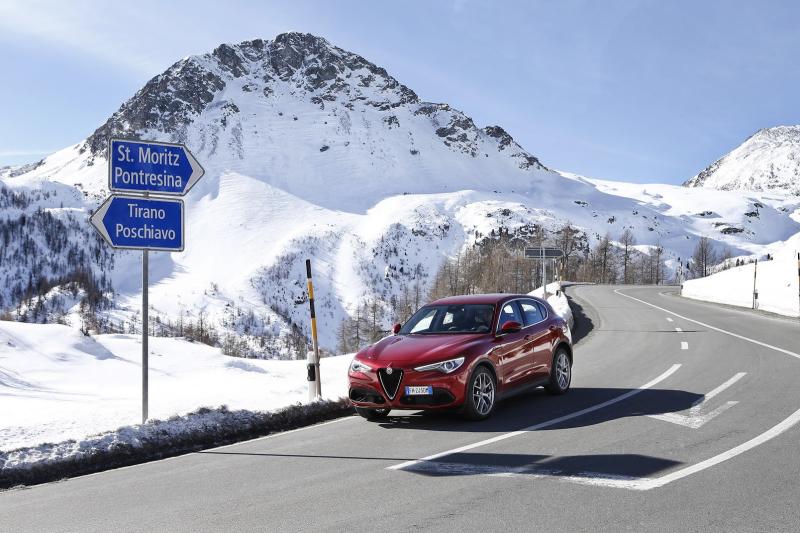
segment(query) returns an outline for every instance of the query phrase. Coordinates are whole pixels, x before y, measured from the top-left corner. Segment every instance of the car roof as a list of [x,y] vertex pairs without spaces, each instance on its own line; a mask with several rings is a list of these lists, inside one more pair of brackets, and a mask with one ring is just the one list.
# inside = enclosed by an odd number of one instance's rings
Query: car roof
[[534,296],[522,294],[497,293],[493,294],[477,294],[453,296],[442,298],[429,303],[428,305],[447,305],[470,304],[497,304],[509,300],[519,298],[534,298]]

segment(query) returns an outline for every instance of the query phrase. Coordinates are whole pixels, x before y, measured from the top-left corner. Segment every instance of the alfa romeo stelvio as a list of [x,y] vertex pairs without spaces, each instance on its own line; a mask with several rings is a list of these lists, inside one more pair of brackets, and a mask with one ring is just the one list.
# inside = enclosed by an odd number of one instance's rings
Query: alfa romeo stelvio
[[480,420],[490,416],[498,400],[513,393],[540,386],[553,394],[565,394],[570,386],[573,360],[571,334],[568,324],[544,300],[526,295],[488,294],[449,297],[435,301],[421,308],[404,324],[395,324],[393,334],[360,351],[349,367],[349,397],[360,415],[370,420],[385,418],[392,409],[458,409],[469,419]]

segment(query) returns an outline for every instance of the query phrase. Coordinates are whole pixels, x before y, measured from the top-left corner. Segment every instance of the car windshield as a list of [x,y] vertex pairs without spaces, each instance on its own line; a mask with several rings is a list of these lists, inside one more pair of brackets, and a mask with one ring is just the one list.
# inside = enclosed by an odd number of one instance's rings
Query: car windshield
[[494,310],[494,305],[488,304],[457,304],[455,305],[436,305],[426,306],[418,310],[401,328],[400,334],[438,334],[461,333],[486,333],[490,331]]

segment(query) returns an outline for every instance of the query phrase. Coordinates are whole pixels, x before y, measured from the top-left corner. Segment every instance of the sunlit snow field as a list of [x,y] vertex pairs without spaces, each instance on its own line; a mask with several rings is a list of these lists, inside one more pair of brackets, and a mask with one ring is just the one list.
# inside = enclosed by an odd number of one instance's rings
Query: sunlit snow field
[[[141,342],[137,335],[103,335],[88,337],[68,326],[0,322],[0,450],[80,438],[126,425],[139,423],[141,418]],[[183,414],[204,406],[214,407],[225,404],[232,409],[269,410],[308,400],[305,361],[287,361],[242,359],[225,356],[216,348],[173,338],[150,338],[150,417],[164,419],[176,414]],[[346,371],[352,355],[323,358],[321,368],[323,397],[331,399],[347,395]]]

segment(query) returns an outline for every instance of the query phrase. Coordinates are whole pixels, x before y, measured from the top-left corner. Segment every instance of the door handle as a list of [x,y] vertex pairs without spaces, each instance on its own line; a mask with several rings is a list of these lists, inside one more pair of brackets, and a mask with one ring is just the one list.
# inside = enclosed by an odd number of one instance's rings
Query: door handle
[[551,325],[550,324],[549,329],[551,332],[555,332],[558,328],[559,329],[556,325]]
[[525,341],[530,341],[533,337],[534,336],[527,334],[529,335],[525,335],[524,338]]

